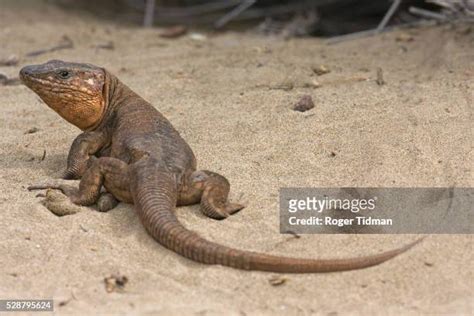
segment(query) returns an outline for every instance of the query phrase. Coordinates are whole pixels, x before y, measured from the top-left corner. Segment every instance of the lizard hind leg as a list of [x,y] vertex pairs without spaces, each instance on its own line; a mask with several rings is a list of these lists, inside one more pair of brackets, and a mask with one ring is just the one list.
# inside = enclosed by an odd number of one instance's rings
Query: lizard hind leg
[[228,200],[228,196],[230,189],[230,184],[226,178],[214,172],[204,170],[200,171],[196,171],[191,174],[191,182],[193,187],[202,190],[200,209],[203,214],[214,219],[224,219],[243,209],[246,206],[235,203],[230,203]]

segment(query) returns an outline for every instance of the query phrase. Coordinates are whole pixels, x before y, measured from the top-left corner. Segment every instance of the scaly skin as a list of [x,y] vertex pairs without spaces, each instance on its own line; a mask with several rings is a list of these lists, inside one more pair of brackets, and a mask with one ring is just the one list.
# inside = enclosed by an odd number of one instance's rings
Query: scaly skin
[[[32,188],[60,188],[75,204],[90,205],[98,201],[104,205],[101,209],[106,210],[115,206],[117,200],[134,204],[141,220],[148,232],[162,245],[189,259],[206,264],[218,264],[240,269],[293,273],[326,272],[359,269],[379,264],[390,259],[414,246],[419,240],[401,248],[370,256],[347,259],[323,260],[289,258],[234,249],[208,241],[181,225],[174,214],[174,208],[178,205],[201,203],[201,210],[206,216],[221,220],[243,208],[240,204],[229,203],[227,199],[230,187],[229,182],[221,175],[208,171],[196,171],[196,161],[192,150],[164,116],[105,69],[91,65],[52,60],[44,64],[24,67],[20,72],[20,77],[24,83],[44,100],[46,104],[69,122],[83,130],[73,143],[68,156],[67,167],[64,178],[69,179],[81,178],[79,190],[63,186],[37,186]],[[103,185],[109,193],[105,197],[100,195],[100,190]]]

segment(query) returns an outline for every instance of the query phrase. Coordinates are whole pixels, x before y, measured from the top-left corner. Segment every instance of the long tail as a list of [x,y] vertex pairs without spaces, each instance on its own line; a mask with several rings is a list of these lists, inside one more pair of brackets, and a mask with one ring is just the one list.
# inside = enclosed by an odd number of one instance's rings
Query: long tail
[[171,173],[157,171],[150,163],[135,168],[131,173],[132,192],[136,209],[147,231],[163,246],[185,257],[200,263],[213,264],[218,264],[238,269],[291,273],[303,273],[330,272],[360,269],[380,264],[408,250],[421,241],[420,239],[400,248],[369,256],[344,259],[323,260],[311,259],[302,259],[278,256],[235,249],[211,242],[201,237],[196,233],[185,228],[177,219],[174,212],[177,196],[177,190],[176,181]]

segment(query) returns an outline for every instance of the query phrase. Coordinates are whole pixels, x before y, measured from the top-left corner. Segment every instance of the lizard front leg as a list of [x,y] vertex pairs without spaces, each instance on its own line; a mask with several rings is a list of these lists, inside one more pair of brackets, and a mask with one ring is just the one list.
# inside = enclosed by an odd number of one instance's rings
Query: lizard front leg
[[85,132],[76,137],[72,144],[68,155],[67,164],[67,168],[63,175],[63,179],[80,179],[83,175],[87,168],[88,162],[91,156],[95,154],[107,144],[109,139],[106,132],[102,131],[95,131],[93,132]]

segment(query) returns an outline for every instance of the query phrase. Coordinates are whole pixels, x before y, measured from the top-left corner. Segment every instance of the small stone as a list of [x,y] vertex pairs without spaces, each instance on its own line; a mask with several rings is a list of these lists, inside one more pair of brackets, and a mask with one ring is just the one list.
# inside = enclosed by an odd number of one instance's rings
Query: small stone
[[39,131],[39,128],[35,127],[33,127],[29,129],[23,134],[31,134],[35,133]]
[[276,276],[272,277],[268,280],[270,284],[270,285],[275,286],[280,286],[284,284],[285,284],[288,279],[284,277],[279,276]]
[[176,25],[178,26],[174,26],[166,28],[159,34],[160,37],[165,38],[177,38],[187,33],[187,27],[183,25]]
[[6,85],[7,81],[8,81],[8,77],[5,75],[1,73],[0,74],[0,85]]
[[111,275],[111,276],[104,278],[105,287],[107,292],[108,293],[115,292],[119,292],[123,291],[125,286],[128,281],[128,277],[121,275]]
[[315,88],[320,88],[322,85],[319,81],[315,80],[310,81],[312,82],[306,82],[303,86],[303,87],[308,88],[312,88],[317,89]]
[[63,301],[59,301],[58,306],[61,307],[65,306],[66,305],[71,301],[69,300],[61,300]]
[[317,65],[319,66],[314,66],[313,65],[312,70],[316,75],[320,76],[325,74],[330,73],[330,69],[327,67],[323,65]]
[[6,58],[0,59],[0,66],[16,66],[19,62],[19,58],[15,55],[10,55],[10,56]]
[[315,105],[314,104],[311,96],[309,95],[303,95],[298,102],[294,105],[293,110],[301,112],[304,112],[314,108]]
[[203,41],[207,40],[207,39],[206,35],[199,33],[192,33],[190,34],[189,35],[190,39],[197,41]]
[[380,86],[385,85],[383,84],[387,84],[386,83],[383,77],[383,72],[382,68],[378,67],[380,68],[377,68],[376,75],[376,83]]
[[396,41],[399,42],[412,42],[414,39],[415,38],[411,35],[407,33],[401,33],[396,36]]

